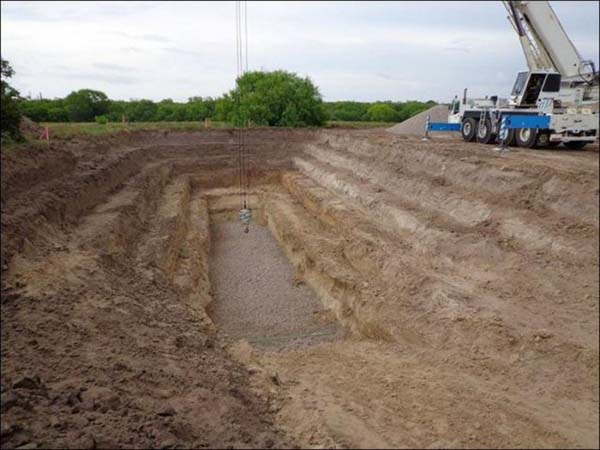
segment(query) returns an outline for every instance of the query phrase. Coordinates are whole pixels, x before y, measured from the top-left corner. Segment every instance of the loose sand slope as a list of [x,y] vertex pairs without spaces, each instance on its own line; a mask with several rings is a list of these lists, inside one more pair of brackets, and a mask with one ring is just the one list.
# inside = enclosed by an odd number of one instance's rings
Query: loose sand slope
[[424,135],[427,116],[430,116],[431,122],[448,122],[448,105],[437,105],[387,129],[394,134],[403,134]]

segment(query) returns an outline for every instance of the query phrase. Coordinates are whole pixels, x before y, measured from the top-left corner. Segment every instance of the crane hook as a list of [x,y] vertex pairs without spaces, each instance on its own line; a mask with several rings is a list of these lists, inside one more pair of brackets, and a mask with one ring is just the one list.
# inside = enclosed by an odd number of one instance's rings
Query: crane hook
[[241,209],[239,214],[241,223],[246,226],[245,227],[244,232],[247,233],[249,232],[249,226],[251,219],[252,214],[251,210],[247,208],[242,208],[244,209]]

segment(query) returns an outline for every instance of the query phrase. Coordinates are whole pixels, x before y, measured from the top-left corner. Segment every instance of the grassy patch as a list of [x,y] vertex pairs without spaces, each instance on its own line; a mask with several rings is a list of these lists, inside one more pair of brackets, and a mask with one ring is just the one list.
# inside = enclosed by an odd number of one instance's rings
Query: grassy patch
[[[188,131],[196,131],[204,129],[204,122],[135,122],[127,123],[113,122],[104,124],[94,123],[42,123],[41,126],[48,126],[50,129],[50,138],[68,138],[80,135],[103,135],[112,134],[124,131],[153,130]],[[211,122],[210,128],[227,128],[227,124],[223,122]]]
[[367,128],[387,128],[397,124],[397,122],[380,122],[358,121],[328,121],[325,126],[325,128],[350,128],[354,129]]
[[[153,130],[186,131],[200,131],[205,129],[203,122],[132,122],[128,123],[110,122],[105,124],[95,123],[77,123],[58,122],[54,123],[41,123],[40,125],[49,127],[50,131],[50,138],[65,139],[83,135],[99,136],[113,134],[124,131]],[[386,128],[394,125],[396,123],[380,122],[338,121],[330,121],[326,123],[325,128],[350,128],[354,129],[369,128]],[[231,126],[225,122],[210,122],[210,129],[216,129],[231,128]],[[18,144],[13,145],[18,147]]]

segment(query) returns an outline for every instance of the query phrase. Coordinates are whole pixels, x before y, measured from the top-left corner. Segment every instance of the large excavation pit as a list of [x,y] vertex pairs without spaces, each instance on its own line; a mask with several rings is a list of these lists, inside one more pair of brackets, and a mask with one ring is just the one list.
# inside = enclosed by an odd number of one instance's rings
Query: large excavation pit
[[251,225],[247,235],[239,221],[240,202],[237,134],[232,130],[207,130],[200,132],[131,133],[112,137],[81,138],[2,154],[2,371],[2,448],[207,448],[542,448],[598,448],[598,151],[563,152],[518,150],[499,154],[487,146],[443,137],[398,136],[375,130],[254,130],[247,131]]

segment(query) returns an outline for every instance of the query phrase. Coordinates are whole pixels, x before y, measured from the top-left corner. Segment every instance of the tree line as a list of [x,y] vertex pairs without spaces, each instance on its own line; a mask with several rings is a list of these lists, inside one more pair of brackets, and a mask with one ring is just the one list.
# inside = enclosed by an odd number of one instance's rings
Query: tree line
[[318,89],[308,77],[303,78],[294,73],[281,70],[266,72],[260,71],[248,72],[237,78],[235,88],[218,98],[204,97],[191,97],[185,102],[177,102],[167,99],[156,102],[146,99],[125,101],[109,99],[105,93],[91,89],[82,89],[72,92],[64,98],[50,99],[23,98],[6,80],[15,74],[7,61],[2,60],[2,135],[17,139],[20,119],[23,115],[36,122],[173,122],[215,120],[238,126],[248,124],[257,126],[290,127],[321,126],[327,121],[354,121],[397,122],[402,121],[434,105],[434,101],[424,102],[413,101],[405,102],[377,102],[373,103],[345,101],[337,102],[324,102]]
[[89,89],[84,89],[73,92],[63,99],[24,99],[21,104],[21,113],[35,122],[97,122],[101,123],[126,121],[131,122],[143,122],[166,121],[174,122],[185,121],[202,121],[206,118],[214,117],[215,110],[215,100],[211,98],[193,97],[189,98],[187,102],[174,102],[171,98],[156,102],[146,99],[125,101],[121,100],[111,100],[102,92]]
[[323,104],[329,121],[363,121],[386,122],[401,122],[425,110],[430,108],[437,103],[432,100],[425,102],[416,101],[396,102],[389,101],[379,102],[361,102],[349,101],[327,102]]
[[[65,99],[24,99],[21,107],[23,115],[37,122],[118,122],[124,120],[130,122],[144,122],[167,121],[171,122],[192,121],[202,121],[208,118],[216,121],[233,122],[236,116],[234,112],[238,94],[227,94],[217,99],[209,97],[191,97],[185,102],[176,102],[171,99],[167,99],[156,102],[147,99],[137,100],[111,100],[102,92],[86,89],[70,93]],[[298,109],[295,103],[281,111],[258,104],[251,105],[252,99],[244,101],[243,107],[252,109],[253,123],[274,126],[305,126],[309,123],[320,124],[324,121],[387,122],[401,122],[435,105],[435,101],[377,102],[360,102],[350,101],[322,102],[322,111],[312,109],[314,118],[298,122]]]
[[[130,122],[185,122],[202,121],[206,119],[228,122],[232,112],[235,100],[230,97],[215,99],[208,97],[190,97],[187,102],[177,102],[167,99],[156,102],[149,100],[110,100],[102,92],[84,89],[72,93],[63,99],[25,99],[22,104],[22,114],[37,122],[119,122],[123,120]],[[426,102],[415,101],[399,102],[386,101],[382,102],[355,102],[351,101],[323,102],[323,115],[325,120],[336,121],[369,122],[401,122],[435,105],[433,99]],[[274,126],[292,123],[294,114],[289,111],[278,120],[264,116],[263,121]]]

